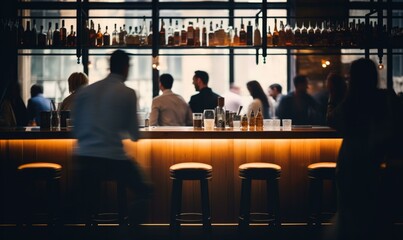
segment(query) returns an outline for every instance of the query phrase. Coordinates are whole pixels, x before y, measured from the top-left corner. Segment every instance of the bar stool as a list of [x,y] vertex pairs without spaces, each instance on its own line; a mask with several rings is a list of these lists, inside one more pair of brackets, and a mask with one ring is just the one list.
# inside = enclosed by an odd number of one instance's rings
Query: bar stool
[[309,189],[309,198],[310,210],[308,224],[312,226],[315,224],[316,226],[320,226],[325,218],[329,218],[336,212],[330,211],[323,211],[323,185],[325,180],[332,181],[332,191],[335,197],[336,194],[335,183],[335,178],[336,162],[321,162],[308,165]]
[[[281,167],[276,164],[260,162],[255,162],[251,163],[246,163],[239,166],[239,176],[242,180],[240,205],[239,228],[242,234],[249,228],[249,224],[253,222],[262,223],[267,223],[277,228],[281,226],[280,216],[279,191],[279,180],[281,173]],[[266,181],[267,195],[267,207],[268,211],[266,213],[250,212],[251,198],[251,190],[252,180],[262,180]]]
[[[119,226],[128,226],[128,211],[127,202],[126,185],[123,180],[119,178],[119,176],[101,176],[94,173],[88,173],[92,174],[92,178],[85,184],[85,190],[86,194],[85,198],[87,211],[85,217],[86,227],[96,227],[100,224],[105,223],[110,223],[119,224]],[[101,212],[100,202],[102,191],[101,191],[103,183],[107,183],[112,182],[116,184],[116,190],[117,208],[116,212],[109,211],[107,212]],[[109,206],[108,208],[113,208]]]
[[[202,223],[204,232],[208,237],[211,233],[211,218],[208,185],[208,181],[212,176],[212,166],[207,164],[194,162],[186,162],[172,165],[169,169],[170,173],[170,177],[173,181],[172,189],[171,202],[170,229],[173,238],[177,237],[181,223]],[[201,193],[201,201],[202,209],[201,213],[186,213],[181,211],[182,199],[182,183],[186,180],[195,180],[200,181]]]
[[34,185],[43,182],[46,184],[46,201],[47,211],[46,213],[48,226],[55,226],[57,222],[57,218],[59,217],[60,203],[60,180],[62,172],[62,166],[56,163],[42,162],[36,162],[34,163],[30,163],[19,165],[17,169],[17,173],[20,180],[21,187],[20,206],[20,215],[21,217],[19,223],[21,226],[26,223],[28,227],[33,223],[35,219],[34,215],[39,213],[34,213],[34,210],[39,203],[34,201],[37,197],[38,190]]

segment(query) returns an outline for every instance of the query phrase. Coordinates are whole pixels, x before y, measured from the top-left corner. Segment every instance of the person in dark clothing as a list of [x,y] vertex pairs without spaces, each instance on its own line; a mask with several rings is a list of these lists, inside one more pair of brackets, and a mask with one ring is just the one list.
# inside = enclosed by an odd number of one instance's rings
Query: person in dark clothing
[[11,127],[20,126],[28,126],[28,115],[26,106],[22,99],[20,92],[20,87],[18,83],[11,83],[7,89],[3,100],[0,105],[0,126],[7,126]]
[[219,95],[213,92],[211,88],[208,87],[209,76],[207,72],[198,70],[199,71],[195,71],[195,75],[193,77],[193,83],[195,87],[195,90],[200,92],[197,94],[192,96],[189,102],[189,105],[193,113],[201,113],[206,109],[214,109],[217,105],[217,99]]
[[361,58],[351,63],[349,89],[345,98],[340,99],[330,91],[330,95],[327,119],[330,126],[336,129],[343,137],[342,145],[339,151],[337,162],[336,175],[338,210],[335,221],[336,231],[336,239],[394,239],[392,227],[390,206],[393,206],[393,197],[396,193],[387,192],[381,187],[382,171],[381,165],[387,160],[389,154],[397,154],[400,150],[400,157],[402,157],[402,142],[401,138],[403,117],[403,107],[399,102],[393,90],[382,90],[377,88],[378,80],[378,74],[376,65],[372,60]]
[[277,110],[277,114],[278,118],[283,119],[292,119],[292,123],[296,125],[306,125],[317,124],[320,122],[319,111],[319,106],[312,96],[307,93],[308,81],[307,77],[303,75],[297,75],[293,80],[295,88],[295,91],[290,92],[288,95],[284,96],[280,102]]

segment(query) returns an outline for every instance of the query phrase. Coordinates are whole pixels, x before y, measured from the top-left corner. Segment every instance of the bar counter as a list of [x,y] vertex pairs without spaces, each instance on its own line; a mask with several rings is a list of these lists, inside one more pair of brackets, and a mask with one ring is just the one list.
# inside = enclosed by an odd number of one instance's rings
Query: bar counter
[[[213,176],[209,184],[212,218],[212,223],[237,223],[237,218],[239,213],[240,179],[238,175],[238,166],[247,162],[268,162],[277,164],[282,167],[280,182],[280,202],[282,222],[306,222],[308,214],[308,180],[306,167],[312,163],[324,161],[335,161],[342,141],[341,136],[333,130],[327,127],[295,126],[292,131],[256,131],[222,130],[211,131],[195,130],[191,127],[154,127],[141,129],[141,139],[136,142],[127,139],[123,141],[126,152],[142,166],[155,187],[155,194],[150,206],[150,215],[147,223],[169,223],[171,183],[168,169],[172,164],[191,161],[206,163],[213,166]],[[2,201],[13,202],[16,190],[12,183],[16,166],[28,162],[46,161],[60,163],[64,169],[62,179],[62,199],[65,206],[70,201],[69,190],[71,182],[71,159],[75,143],[70,130],[51,131],[28,127],[23,129],[0,129],[0,155],[2,171]],[[183,191],[183,210],[196,211],[200,206],[199,184],[194,183],[185,183]],[[254,182],[252,189],[252,212],[262,211],[266,210],[266,185],[262,182]],[[13,208],[4,208],[2,216],[13,218]]]

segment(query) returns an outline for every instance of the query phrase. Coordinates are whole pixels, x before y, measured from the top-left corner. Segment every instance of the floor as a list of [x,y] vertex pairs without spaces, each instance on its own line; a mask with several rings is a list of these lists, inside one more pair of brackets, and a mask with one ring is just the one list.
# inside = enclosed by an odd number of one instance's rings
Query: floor
[[[66,225],[60,228],[51,230],[44,225],[36,225],[31,228],[18,228],[14,225],[0,224],[0,239],[5,240],[72,240],[169,240],[170,238],[168,225],[152,225],[142,226],[140,230],[141,236],[138,235],[139,231],[132,232],[128,229],[122,228],[115,225],[104,225],[99,227],[95,230],[86,230],[83,225]],[[239,236],[236,225],[215,225],[210,239],[202,233],[200,226],[183,226],[178,240],[204,240],[208,239],[213,240],[262,240],[266,239],[275,240],[330,240],[332,226],[328,225],[313,229],[308,227],[304,224],[284,224],[278,232],[266,226],[256,225],[252,226],[247,236],[241,237]],[[396,239],[403,239],[403,225],[397,225],[395,233]]]

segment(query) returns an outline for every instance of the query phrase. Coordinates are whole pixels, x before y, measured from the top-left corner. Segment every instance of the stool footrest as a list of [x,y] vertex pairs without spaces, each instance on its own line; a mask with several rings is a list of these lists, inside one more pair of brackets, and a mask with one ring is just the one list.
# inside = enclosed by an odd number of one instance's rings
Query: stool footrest
[[181,213],[176,216],[175,220],[182,223],[201,223],[203,222],[202,215],[201,213]]
[[114,222],[118,222],[120,220],[119,215],[118,213],[99,213],[93,216],[92,215],[91,221],[99,223],[105,223]]
[[[275,221],[275,219],[274,214],[263,213],[255,212],[251,212],[249,216],[249,222],[254,223],[266,223]],[[242,221],[244,221],[244,217],[240,217],[238,218]]]

